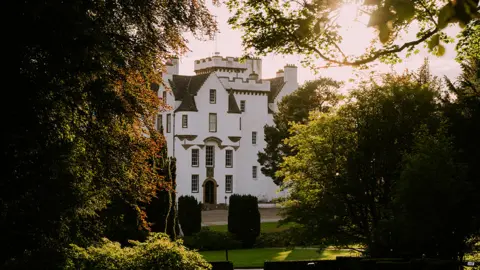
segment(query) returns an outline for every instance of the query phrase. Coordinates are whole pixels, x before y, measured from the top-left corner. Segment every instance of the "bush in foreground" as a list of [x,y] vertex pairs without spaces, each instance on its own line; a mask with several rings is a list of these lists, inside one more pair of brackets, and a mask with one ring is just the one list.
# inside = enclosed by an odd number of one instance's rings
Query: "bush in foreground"
[[194,234],[200,232],[201,228],[201,223],[202,219],[201,214],[201,204],[197,201],[195,197],[191,196],[181,196],[178,200],[178,216],[180,225],[185,236],[189,236]]
[[181,242],[175,241],[171,241],[168,235],[161,233],[152,233],[145,242],[132,241],[133,247],[122,247],[119,243],[104,239],[100,245],[83,248],[73,244],[69,256],[65,269],[73,269],[77,270],[82,269],[123,270],[157,269],[182,270],[204,270],[211,269],[211,265],[204,260],[201,255],[184,247]]
[[243,195],[233,194],[229,200],[228,223],[228,231],[236,236],[237,239],[241,241],[244,248],[251,248],[255,243],[256,238],[260,235],[260,213],[258,207],[258,200],[255,196],[249,195]]

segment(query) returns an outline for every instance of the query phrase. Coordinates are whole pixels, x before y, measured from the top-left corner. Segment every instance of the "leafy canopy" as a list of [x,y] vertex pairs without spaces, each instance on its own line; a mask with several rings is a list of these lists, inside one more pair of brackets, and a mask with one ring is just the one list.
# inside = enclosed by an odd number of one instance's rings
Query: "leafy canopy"
[[22,266],[27,269],[40,265],[53,270],[69,243],[88,244],[101,237],[104,225],[98,213],[116,198],[120,198],[135,210],[138,218],[144,219],[145,215],[138,205],[149,201],[155,193],[162,178],[154,169],[150,161],[158,156],[164,145],[163,137],[153,128],[153,122],[161,104],[155,91],[150,88],[151,83],[162,83],[159,75],[168,56],[184,53],[187,48],[183,33],[188,30],[198,36],[211,35],[217,28],[203,1],[70,1],[66,2],[49,0],[39,2],[26,0],[20,3],[20,30],[22,34],[19,38],[20,76],[16,88],[6,100],[11,107],[6,116],[8,129],[4,133],[3,159],[10,161],[3,167],[0,185],[0,221],[1,231],[8,234],[3,239],[10,248],[1,256],[13,264],[32,262],[31,266]]
[[258,152],[258,160],[262,167],[262,173],[272,178],[277,185],[282,182],[282,178],[275,175],[279,169],[284,157],[293,154],[292,150],[290,146],[284,143],[284,140],[290,136],[289,129],[292,123],[303,123],[307,122],[310,111],[315,111],[326,112],[337,105],[342,98],[338,91],[342,83],[329,78],[323,77],[313,81],[308,81],[292,93],[282,98],[278,105],[278,111],[273,114],[273,126],[266,125],[264,128],[266,145],[263,152]]
[[[305,56],[305,64],[314,66],[314,61],[319,58],[325,60],[327,65],[363,65],[378,59],[393,61],[399,61],[397,53],[407,49],[411,54],[417,45],[424,43],[428,45],[429,50],[437,55],[443,55],[445,51],[443,43],[451,41],[444,31],[448,25],[459,23],[462,27],[480,19],[478,0],[458,0],[454,1],[440,0],[367,0],[359,2],[353,2],[360,6],[358,13],[368,15],[370,18],[367,26],[377,29],[379,42],[374,43],[360,55],[347,55],[341,47],[342,37],[339,30],[343,27],[337,19],[341,7],[352,2],[336,0],[331,1],[317,0],[228,0],[228,7],[235,14],[228,20],[231,25],[244,31],[243,37],[243,44],[245,48],[259,54],[273,53],[288,54],[299,54]],[[420,25],[415,39],[399,43],[397,38],[407,32],[414,23]]]

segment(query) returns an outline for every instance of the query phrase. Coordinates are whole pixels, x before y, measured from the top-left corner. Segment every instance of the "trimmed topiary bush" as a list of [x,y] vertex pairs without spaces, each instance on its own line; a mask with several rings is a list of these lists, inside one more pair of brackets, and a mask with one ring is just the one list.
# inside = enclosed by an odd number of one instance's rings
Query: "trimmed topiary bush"
[[158,269],[181,270],[204,270],[211,269],[211,265],[205,261],[199,253],[187,249],[179,241],[171,241],[168,235],[161,233],[152,233],[145,242],[132,241],[132,247],[122,247],[119,243],[104,239],[100,245],[84,248],[74,245],[69,253],[68,259],[64,269],[80,270],[85,269],[112,270],[137,270],[150,269],[154,270]]
[[200,232],[202,219],[201,214],[201,204],[197,201],[195,197],[191,196],[181,196],[178,200],[178,218],[183,232],[185,236],[190,236],[196,233]]
[[235,235],[236,239],[242,242],[242,246],[245,248],[250,248],[254,246],[256,238],[260,235],[260,213],[258,207],[258,201],[256,197],[251,195],[244,195],[232,194],[229,200],[228,223],[228,231]]

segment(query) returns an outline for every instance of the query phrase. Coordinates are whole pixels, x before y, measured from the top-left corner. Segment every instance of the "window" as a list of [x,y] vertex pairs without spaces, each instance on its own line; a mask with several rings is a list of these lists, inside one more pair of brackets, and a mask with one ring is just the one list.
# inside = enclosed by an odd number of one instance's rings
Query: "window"
[[188,115],[182,115],[182,128],[187,128],[188,126]]
[[257,166],[252,166],[252,177],[253,179],[257,179]]
[[167,100],[167,92],[164,90],[162,94],[163,103],[164,101],[166,104]]
[[216,90],[214,89],[210,89],[210,94],[209,96],[210,104],[215,104],[216,102]]
[[226,150],[225,155],[225,165],[228,169],[229,168],[233,167],[233,150]]
[[240,108],[241,112],[245,112],[246,105],[246,101],[245,100],[241,100],[240,103]]
[[206,155],[205,159],[206,163],[206,167],[214,167],[214,146],[206,146]]
[[198,167],[199,165],[199,149],[192,149],[191,156],[191,166],[194,167]]
[[225,192],[228,193],[232,193],[233,191],[233,176],[231,175],[226,175],[225,178]]
[[209,132],[217,132],[217,114],[215,113],[210,113],[209,116]]
[[242,121],[240,120],[242,120],[240,116],[239,121],[239,130],[243,129],[242,128]]
[[191,184],[191,192],[194,193],[198,193],[199,191],[199,175],[192,175]]
[[157,130],[160,131],[162,130],[163,120],[163,119],[162,115],[158,115],[157,118]]
[[167,126],[166,130],[167,128],[167,133],[170,133],[171,131],[171,114],[167,114]]
[[252,134],[252,144],[255,145],[257,144],[257,132],[253,131]]

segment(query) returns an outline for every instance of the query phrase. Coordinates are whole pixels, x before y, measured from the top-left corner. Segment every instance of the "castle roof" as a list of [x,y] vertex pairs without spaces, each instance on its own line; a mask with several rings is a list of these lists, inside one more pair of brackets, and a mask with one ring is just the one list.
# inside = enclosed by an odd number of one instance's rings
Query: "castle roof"
[[275,77],[277,78],[265,79],[265,81],[270,81],[270,91],[269,95],[268,100],[269,103],[273,103],[275,99],[282,89],[285,84],[284,77]]
[[234,95],[232,90],[231,92],[230,90],[228,98],[228,109],[227,113],[241,113],[241,110],[239,108]]
[[199,90],[210,75],[211,74],[203,74],[199,75],[190,76],[178,75],[173,75],[172,80],[169,80],[170,85],[174,94],[176,101],[182,101],[179,107],[174,111],[198,111],[194,98],[197,94]]
[[189,93],[194,96],[196,95],[201,87],[208,77],[209,77],[210,73],[204,74],[191,76],[179,75],[173,75],[173,79],[169,81],[175,96],[175,100],[179,101],[182,100],[186,93]]

